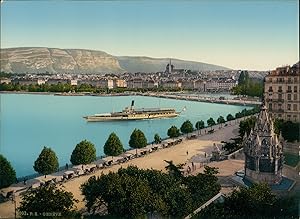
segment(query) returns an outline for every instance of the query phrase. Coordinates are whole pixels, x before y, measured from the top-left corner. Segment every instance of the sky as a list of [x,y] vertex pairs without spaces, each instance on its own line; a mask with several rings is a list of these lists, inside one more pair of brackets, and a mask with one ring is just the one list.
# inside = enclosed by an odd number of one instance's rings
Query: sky
[[299,4],[297,0],[203,0],[185,0],[123,1],[22,1],[4,0],[1,4],[1,48],[24,47],[73,48],[100,50],[113,55],[134,56],[146,56],[159,58],[168,57],[220,65],[234,69],[263,70],[271,70],[283,65],[296,63],[299,59]]

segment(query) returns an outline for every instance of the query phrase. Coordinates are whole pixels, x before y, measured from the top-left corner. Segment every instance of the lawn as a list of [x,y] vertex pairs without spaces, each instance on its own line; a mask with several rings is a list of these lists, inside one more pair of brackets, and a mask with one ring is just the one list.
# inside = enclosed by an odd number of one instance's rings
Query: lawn
[[286,164],[293,167],[297,166],[297,165],[300,160],[299,155],[297,154],[288,153],[284,153],[284,157],[285,163]]

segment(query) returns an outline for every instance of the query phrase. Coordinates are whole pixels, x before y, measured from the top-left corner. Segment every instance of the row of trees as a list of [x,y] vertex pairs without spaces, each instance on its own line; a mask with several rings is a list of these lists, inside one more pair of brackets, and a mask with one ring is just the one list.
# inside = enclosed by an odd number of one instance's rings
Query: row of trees
[[[77,144],[71,155],[70,161],[73,165],[77,165],[88,164],[96,160],[96,149],[94,144],[86,140],[84,140]],[[50,148],[44,147],[42,151],[37,159],[34,163],[34,170],[39,173],[45,175],[52,173],[58,170],[59,165],[57,157],[54,151]],[[106,142],[104,146],[104,153],[109,156],[117,156],[125,151],[121,142],[119,138],[115,133],[111,133]],[[133,148],[141,148],[147,146],[147,140],[143,132],[139,129],[135,129],[132,133],[130,137],[129,145]]]
[[[180,130],[182,134],[187,134],[192,132],[196,129],[200,132],[197,134],[200,134],[201,129],[205,128],[205,124],[203,120],[197,121],[195,124],[195,128],[194,130],[193,125],[189,120],[186,120],[181,126],[179,130],[176,126],[172,126],[168,129],[167,134],[170,138],[174,138],[180,136]],[[232,114],[228,114],[226,117],[226,121],[223,116],[219,116],[216,121],[212,118],[207,119],[207,127],[211,127],[219,123],[221,127],[225,122],[230,122],[236,118],[240,118],[258,113],[260,109],[256,107],[248,110],[247,109],[243,109],[242,111],[235,114],[235,118]]]

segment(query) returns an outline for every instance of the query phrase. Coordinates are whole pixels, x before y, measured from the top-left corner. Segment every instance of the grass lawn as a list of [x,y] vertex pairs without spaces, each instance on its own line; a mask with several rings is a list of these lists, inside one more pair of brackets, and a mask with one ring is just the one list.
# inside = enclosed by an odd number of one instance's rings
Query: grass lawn
[[299,156],[297,155],[299,154],[285,153],[284,152],[284,156],[285,164],[286,164],[290,166],[295,167],[298,163],[300,160]]

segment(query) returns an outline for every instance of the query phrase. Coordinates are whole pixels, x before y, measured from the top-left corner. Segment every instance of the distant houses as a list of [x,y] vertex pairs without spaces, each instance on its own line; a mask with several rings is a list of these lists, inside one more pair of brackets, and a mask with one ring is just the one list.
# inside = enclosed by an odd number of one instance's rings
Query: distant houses
[[156,88],[182,90],[193,90],[201,92],[230,92],[233,87],[237,85],[237,81],[233,77],[239,72],[231,70],[226,72],[212,71],[204,72],[175,68],[170,59],[170,61],[166,67],[165,71],[159,72],[144,73],[144,72],[129,73],[127,72],[120,75],[110,74],[101,75],[95,74],[36,74],[14,75],[11,79],[7,78],[0,78],[0,84],[8,84],[10,83],[22,85],[41,85],[45,84],[48,85],[69,84],[72,86],[80,86],[86,84],[90,85],[96,88],[107,89],[121,88],[126,89],[154,89]]

